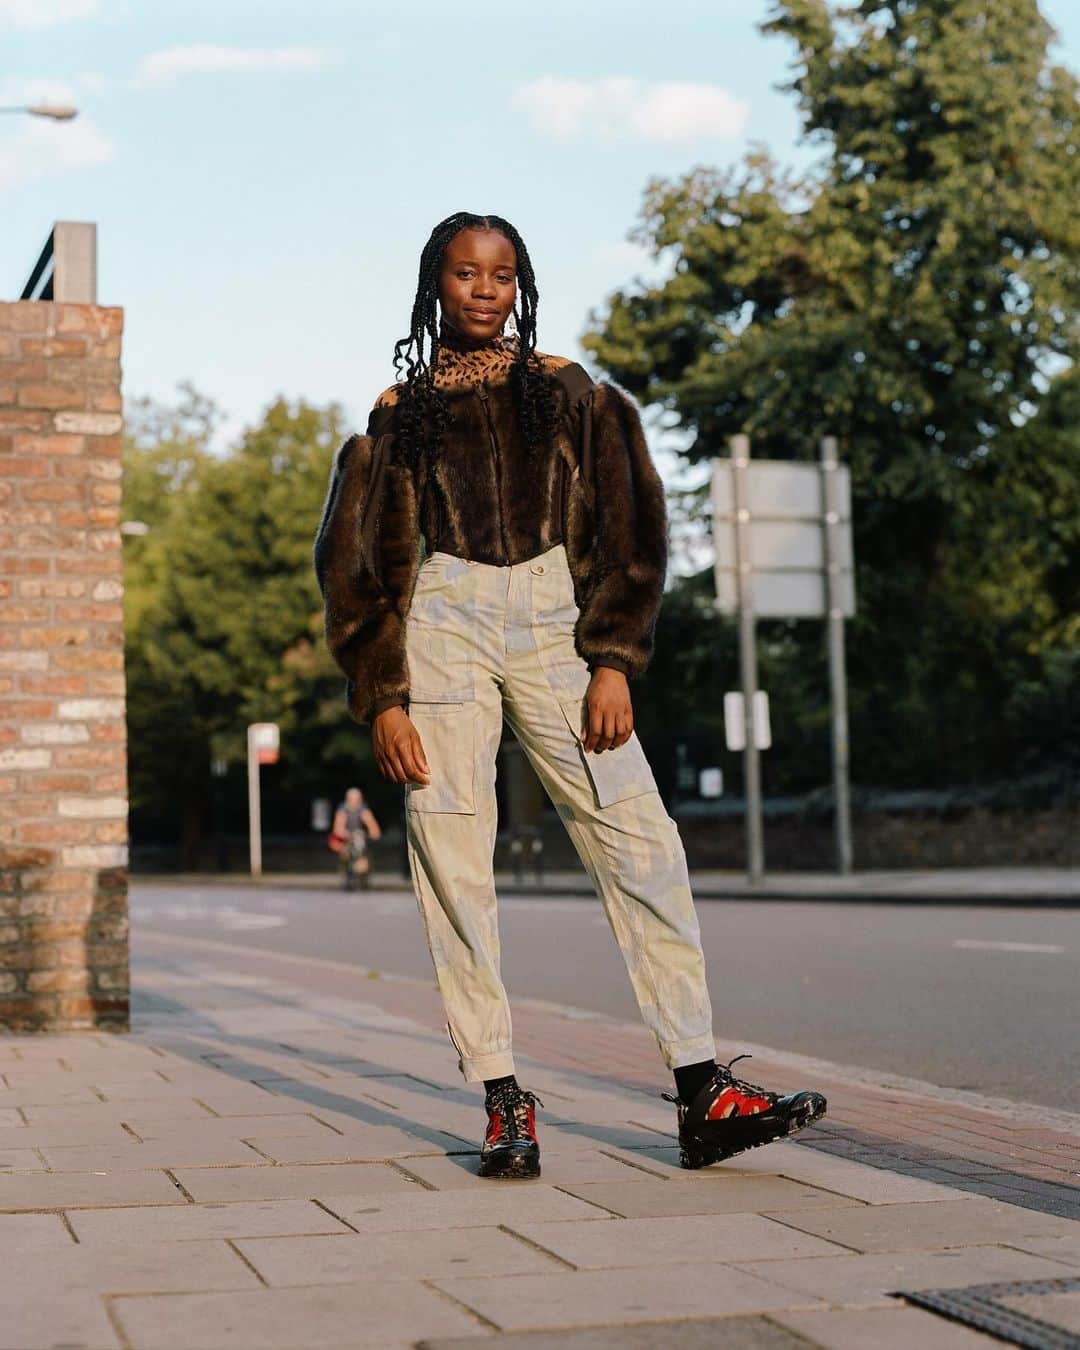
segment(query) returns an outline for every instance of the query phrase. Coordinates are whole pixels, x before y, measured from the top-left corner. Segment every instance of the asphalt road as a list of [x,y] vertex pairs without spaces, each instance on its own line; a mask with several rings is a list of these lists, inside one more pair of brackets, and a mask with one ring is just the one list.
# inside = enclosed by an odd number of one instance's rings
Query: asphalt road
[[[1080,1112],[1080,914],[1068,910],[702,900],[699,909],[718,1035],[940,1084]],[[431,979],[431,966],[412,892],[341,893],[135,883],[131,898],[134,935],[151,930],[213,939]],[[512,998],[515,993],[626,1017],[638,1015],[618,949],[597,901],[538,897],[500,899],[504,978]]]

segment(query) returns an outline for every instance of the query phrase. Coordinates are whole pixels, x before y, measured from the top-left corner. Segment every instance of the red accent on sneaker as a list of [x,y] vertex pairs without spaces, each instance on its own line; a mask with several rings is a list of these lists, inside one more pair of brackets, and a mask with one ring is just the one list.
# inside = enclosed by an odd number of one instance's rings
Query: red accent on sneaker
[[768,1110],[775,1104],[768,1096],[750,1094],[732,1085],[725,1088],[716,1098],[710,1106],[706,1116],[706,1120],[721,1120],[739,1116],[754,1115]]
[[503,1120],[501,1112],[497,1109],[493,1110],[489,1110],[489,1120],[488,1129],[486,1134],[485,1143],[492,1146],[497,1143],[503,1131]]

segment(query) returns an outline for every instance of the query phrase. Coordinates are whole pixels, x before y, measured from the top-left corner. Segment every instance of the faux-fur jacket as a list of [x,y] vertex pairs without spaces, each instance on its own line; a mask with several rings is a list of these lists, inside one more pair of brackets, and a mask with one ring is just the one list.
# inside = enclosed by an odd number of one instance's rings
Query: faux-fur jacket
[[553,361],[550,376],[559,414],[557,432],[547,453],[531,457],[518,430],[508,380],[490,380],[446,392],[453,417],[437,458],[409,469],[394,452],[395,407],[375,407],[364,435],[351,435],[336,454],[314,549],[315,570],[325,603],[325,637],[329,650],[345,674],[348,707],[356,721],[369,722],[387,706],[408,704],[409,680],[404,631],[421,554],[439,549],[479,561],[505,565],[525,560],[563,541],[580,613],[574,628],[575,649],[591,668],[606,664],[634,677],[650,660],[667,567],[667,516],[663,485],[649,453],[637,408],[628,394],[610,381],[593,382],[580,365]]

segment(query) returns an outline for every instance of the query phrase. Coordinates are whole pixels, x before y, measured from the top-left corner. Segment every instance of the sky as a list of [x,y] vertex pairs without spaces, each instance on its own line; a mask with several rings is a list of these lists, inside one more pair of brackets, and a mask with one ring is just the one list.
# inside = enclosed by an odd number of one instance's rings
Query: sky
[[[61,125],[19,115],[0,116],[0,299],[16,299],[55,219],[98,223],[99,302],[125,307],[124,394],[173,401],[179,380],[189,380],[222,408],[224,445],[278,396],[342,404],[350,427],[362,430],[375,396],[393,381],[392,344],[407,331],[420,249],[436,221],[458,209],[498,213],[515,222],[529,246],[541,290],[539,347],[577,359],[589,311],[652,264],[628,239],[648,179],[677,177],[697,165],[732,166],[758,141],[784,163],[805,167],[817,152],[801,144],[793,96],[780,91],[794,53],[786,41],[758,33],[768,0],[688,0],[659,6],[639,0],[546,0],[545,4],[370,3],[356,0],[181,0],[0,0],[0,106],[44,99],[77,104],[81,116]],[[1060,33],[1054,59],[1080,70],[1080,13],[1072,0],[1043,0],[1043,12]]]

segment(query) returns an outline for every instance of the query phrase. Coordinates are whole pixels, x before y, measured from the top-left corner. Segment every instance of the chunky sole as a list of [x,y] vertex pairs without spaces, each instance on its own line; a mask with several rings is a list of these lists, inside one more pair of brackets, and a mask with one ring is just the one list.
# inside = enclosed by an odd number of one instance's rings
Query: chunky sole
[[496,1153],[481,1160],[478,1172],[479,1177],[503,1179],[534,1179],[541,1175],[539,1151],[529,1153],[514,1150],[501,1157]]
[[722,1129],[724,1133],[723,1143],[713,1143],[699,1137],[691,1143],[683,1144],[680,1151],[680,1164],[684,1169],[696,1170],[755,1148],[789,1137],[821,1119],[827,1112],[826,1098],[817,1093],[805,1093],[805,1100],[794,1106],[785,1118],[770,1120],[750,1115],[738,1121],[724,1122],[717,1126],[718,1132]]

